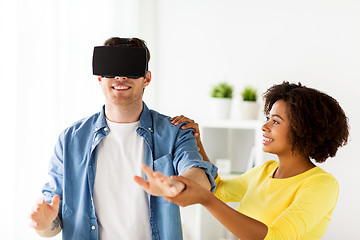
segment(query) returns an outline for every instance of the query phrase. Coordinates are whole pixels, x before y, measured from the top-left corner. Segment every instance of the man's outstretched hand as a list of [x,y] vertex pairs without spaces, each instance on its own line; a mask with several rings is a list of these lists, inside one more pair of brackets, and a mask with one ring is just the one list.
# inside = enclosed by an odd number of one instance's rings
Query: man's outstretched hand
[[30,225],[32,227],[39,232],[48,230],[53,221],[55,220],[58,215],[60,199],[59,195],[55,195],[52,200],[51,204],[46,203],[43,199],[39,199],[36,204],[33,208],[29,216],[31,220]]
[[180,192],[182,192],[185,187],[185,186],[182,182],[172,179],[168,176],[164,176],[161,172],[155,172],[149,167],[144,164],[142,164],[142,168],[146,175],[148,180],[146,180],[143,178],[138,176],[134,176],[134,181],[138,184],[148,193],[155,196],[173,197],[177,196]]

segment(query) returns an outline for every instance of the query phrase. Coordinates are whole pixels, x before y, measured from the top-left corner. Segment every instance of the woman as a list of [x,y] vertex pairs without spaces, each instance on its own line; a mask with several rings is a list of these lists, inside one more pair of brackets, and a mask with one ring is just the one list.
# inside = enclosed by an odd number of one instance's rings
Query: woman
[[[315,165],[313,161],[320,163],[325,162],[330,157],[334,157],[339,147],[347,143],[349,131],[347,117],[336,100],[324,93],[298,84],[284,83],[272,86],[263,95],[265,102],[264,112],[268,118],[262,128],[263,134],[263,152],[277,154],[279,161],[269,161],[260,166],[255,167],[246,173],[231,179],[222,180],[218,175],[216,179],[217,187],[214,194],[190,180],[180,176],[168,178],[159,173],[152,174],[163,182],[180,181],[185,185],[185,189],[175,197],[164,197],[168,201],[184,206],[198,203],[202,205],[229,230],[236,236],[242,239],[319,239],[324,235],[337,201],[339,190],[338,183],[334,177]],[[194,128],[199,147],[204,159],[208,160],[200,139],[199,129],[195,122],[182,116],[171,119],[175,126],[185,121],[190,122],[182,128]],[[223,202],[241,202],[235,211]]]

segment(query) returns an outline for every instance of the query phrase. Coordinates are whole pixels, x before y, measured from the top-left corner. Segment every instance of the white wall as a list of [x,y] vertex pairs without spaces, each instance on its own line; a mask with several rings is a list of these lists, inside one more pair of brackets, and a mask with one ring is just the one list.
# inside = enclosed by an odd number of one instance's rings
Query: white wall
[[220,1],[212,0],[190,0],[176,1],[160,0],[159,4],[158,17],[159,72],[158,85],[159,93],[158,110],[171,115],[185,114],[199,120],[208,118],[212,109],[208,99],[211,86],[218,82],[225,80],[233,84],[238,92],[243,85],[251,84],[263,92],[273,84],[287,80],[293,82],[300,81],[307,86],[320,89],[336,98],[344,109],[350,119],[351,139],[348,145],[340,150],[335,158],[320,166],[332,174],[338,179],[340,186],[340,195],[337,206],[324,239],[353,239],[360,238],[358,217],[360,213],[360,192],[357,187],[360,182],[358,149],[360,145],[359,136],[360,109],[357,105],[358,90],[360,86],[360,1],[341,1],[318,0],[308,1],[269,1],[265,0],[249,1],[227,0]]
[[[357,217],[360,213],[360,194],[356,189],[360,179],[356,171],[360,166],[355,148],[360,146],[359,135],[360,112],[354,101],[359,87],[360,74],[359,70],[360,60],[360,30],[359,2],[347,0],[330,1],[320,0],[306,1],[182,0],[104,0],[100,2],[94,0],[64,1],[46,0],[29,1],[23,0],[12,1],[0,0],[0,101],[2,113],[0,124],[3,128],[0,146],[2,155],[0,173],[1,197],[0,210],[3,216],[0,220],[0,233],[3,239],[39,239],[27,225],[27,215],[36,198],[40,195],[41,187],[46,179],[48,162],[57,136],[63,128],[75,121],[100,109],[103,99],[96,80],[91,74],[91,55],[93,46],[102,44],[105,39],[111,36],[131,37],[138,36],[147,40],[152,56],[150,67],[153,73],[153,81],[145,92],[145,99],[149,106],[169,115],[185,114],[196,119],[205,119],[211,110],[208,101],[210,86],[225,79],[235,85],[237,91],[246,84],[252,84],[262,92],[270,86],[283,80],[300,81],[306,85],[321,89],[337,98],[349,116],[351,127],[351,140],[348,146],[340,150],[336,158],[330,160],[322,166],[338,179],[342,191],[325,239],[359,238]],[[234,117],[238,112],[234,108]]]

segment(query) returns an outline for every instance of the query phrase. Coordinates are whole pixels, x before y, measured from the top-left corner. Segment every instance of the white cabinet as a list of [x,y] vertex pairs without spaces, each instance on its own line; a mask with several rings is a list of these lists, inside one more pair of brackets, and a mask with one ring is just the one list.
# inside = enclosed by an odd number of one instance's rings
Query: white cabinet
[[[231,164],[230,173],[220,173],[220,177],[230,177],[244,172],[256,165],[262,164],[265,160],[274,159],[274,155],[264,154],[262,150],[262,132],[261,130],[262,122],[253,120],[240,121],[230,120],[223,120],[219,121],[199,122],[201,137],[204,147],[209,158],[216,166],[216,159],[225,159],[229,160]],[[182,220],[183,224],[184,240],[225,240],[236,239],[203,207],[199,205],[193,205],[181,209]],[[236,208],[239,203],[228,203],[231,207]]]

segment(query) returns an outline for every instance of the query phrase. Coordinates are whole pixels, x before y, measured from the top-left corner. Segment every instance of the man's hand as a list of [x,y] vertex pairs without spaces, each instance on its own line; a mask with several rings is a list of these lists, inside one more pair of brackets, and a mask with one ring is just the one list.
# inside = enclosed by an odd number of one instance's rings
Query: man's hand
[[52,200],[52,204],[45,203],[44,199],[39,199],[37,203],[33,208],[29,216],[30,220],[31,218],[30,226],[34,228],[34,229],[39,232],[49,231],[53,222],[56,218],[58,214],[59,208],[60,199],[59,195],[55,195]]
[[171,179],[169,176],[165,176],[160,172],[155,172],[149,167],[144,164],[142,164],[142,168],[146,175],[148,179],[148,181],[138,176],[134,176],[134,178],[135,182],[141,186],[146,192],[154,196],[174,197],[178,195],[184,188],[185,186],[182,182]]

